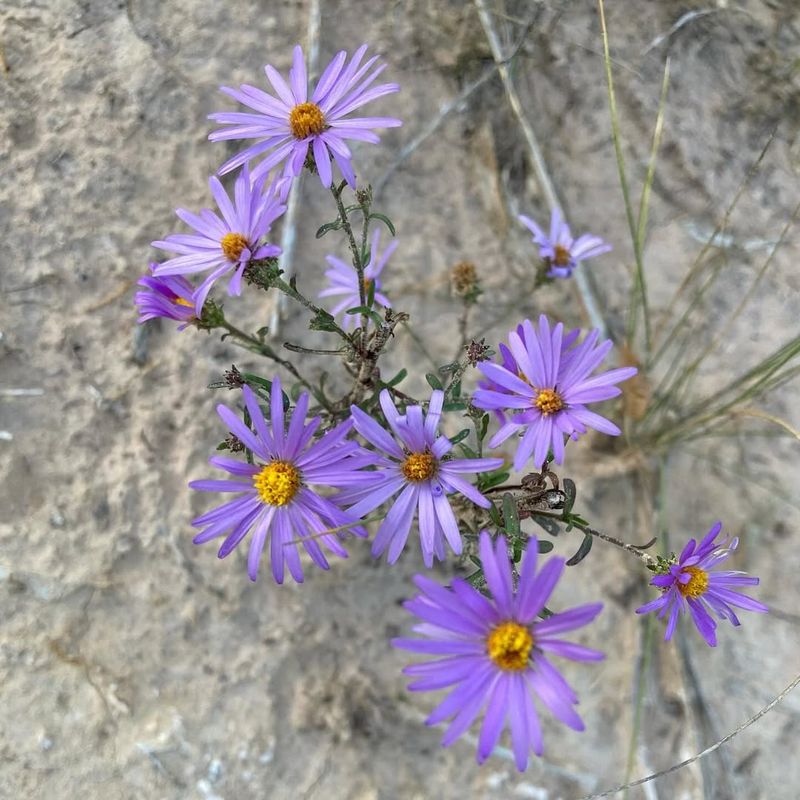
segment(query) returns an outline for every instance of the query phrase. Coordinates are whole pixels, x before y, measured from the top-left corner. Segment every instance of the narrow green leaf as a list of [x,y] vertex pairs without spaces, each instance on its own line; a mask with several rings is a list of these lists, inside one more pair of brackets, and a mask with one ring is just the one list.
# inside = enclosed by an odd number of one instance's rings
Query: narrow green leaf
[[519,535],[520,531],[520,523],[518,509],[516,501],[514,497],[510,492],[503,495],[502,501],[504,525],[506,532],[515,537]]
[[553,543],[547,540],[537,540],[538,549],[538,553],[544,554],[550,552],[554,547]]
[[408,374],[406,369],[402,368],[396,375],[387,382],[385,384],[386,387],[393,387],[398,385]]
[[453,437],[450,440],[452,444],[456,444],[460,442],[466,438],[470,434],[470,430],[471,429],[467,428],[460,431]]
[[368,216],[370,220],[377,219],[384,223],[389,230],[392,236],[396,236],[396,231],[394,226],[391,220],[385,215],[381,213],[372,213]]
[[339,230],[342,225],[340,218],[336,220],[322,225],[317,230],[315,235],[317,239],[321,238],[329,232],[333,230]]
[[[479,478],[479,488],[483,491],[498,486],[507,481],[510,476],[510,472],[501,468],[498,470],[481,474]],[[461,448],[465,447],[462,443]]]
[[576,497],[576,486],[573,480],[566,478],[562,482],[563,491],[566,497],[563,508],[563,512],[565,517],[569,515],[573,507]]
[[546,531],[550,535],[555,537],[559,535],[560,529],[558,522],[555,519],[535,514],[531,514],[531,519]]
[[332,315],[324,310],[320,309],[312,319],[309,324],[309,329],[330,332],[336,332],[338,328]]
[[427,373],[425,377],[428,383],[432,389],[437,390],[442,390],[443,386],[439,378],[433,373]]
[[490,420],[489,414],[484,414],[480,422],[479,439],[482,443],[487,433]]
[[359,306],[344,311],[348,315],[357,315],[366,314],[377,326],[382,327],[383,321],[379,315],[373,310],[366,306]]
[[585,534],[583,541],[576,552],[566,563],[567,566],[574,566],[581,562],[588,554],[592,547],[594,537],[589,534]]

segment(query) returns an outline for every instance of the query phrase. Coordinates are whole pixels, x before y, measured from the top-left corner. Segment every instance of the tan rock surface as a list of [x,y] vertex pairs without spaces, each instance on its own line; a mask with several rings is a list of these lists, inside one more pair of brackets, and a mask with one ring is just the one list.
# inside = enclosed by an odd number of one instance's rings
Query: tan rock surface
[[[0,508],[0,798],[142,798],[575,798],[622,782],[628,750],[641,623],[631,612],[650,592],[625,555],[599,547],[561,583],[554,605],[604,598],[607,610],[581,640],[602,645],[609,657],[600,665],[571,669],[588,730],[580,736],[545,718],[546,757],[520,776],[502,755],[477,768],[470,741],[442,751],[438,732],[421,724],[434,698],[409,696],[388,639],[409,625],[399,603],[413,592],[409,577],[423,565],[411,549],[394,569],[372,561],[363,542],[328,573],[309,572],[304,586],[249,583],[240,553],[218,563],[212,546],[194,548],[188,521],[210,502],[189,492],[186,481],[210,474],[205,461],[222,436],[213,406],[234,396],[205,389],[228,365],[270,369],[218,337],[156,324],[145,333],[135,325],[132,285],[154,255],[147,243],[173,229],[173,207],[206,204],[206,178],[231,150],[206,142],[208,112],[230,107],[217,85],[261,81],[264,62],[287,68],[293,43],[305,37],[307,4],[133,0],[4,0],[0,13]],[[607,3],[630,177],[638,188],[645,172],[664,56],[672,56],[672,80],[646,260],[655,309],[662,309],[775,126],[776,139],[735,213],[716,258],[727,272],[705,310],[693,316],[699,346],[737,304],[798,202],[799,14],[791,3],[714,4],[650,47],[682,19],[686,3]],[[689,629],[682,647],[655,641],[633,778],[672,764],[711,744],[758,710],[793,678],[799,663],[797,441],[741,436],[692,443],[670,457],[664,516],[675,543],[707,529],[718,516],[743,542],[737,565],[763,577],[758,596],[779,612],[723,631],[713,652]],[[497,81],[489,82],[454,114],[388,181],[379,203],[396,223],[401,244],[385,283],[399,307],[407,309],[437,364],[451,360],[458,308],[447,292],[447,268],[464,257],[479,263],[487,287],[476,319],[494,342],[523,316],[545,311],[577,324],[582,320],[574,284],[561,284],[526,297],[533,254],[515,213],[543,214],[522,141]],[[616,335],[623,330],[631,252],[611,144],[597,17],[591,4],[517,4],[496,18],[512,42],[531,6],[540,13],[514,70],[528,112],[573,221],[610,239],[616,250],[591,266],[605,315]],[[401,147],[490,62],[489,51],[471,5],[408,2],[322,4],[322,58],[367,41],[386,57],[403,93],[381,103],[406,124],[355,155],[360,174],[377,182]],[[629,794],[631,798],[795,798],[800,796],[800,694],[702,763]],[[695,384],[696,395],[717,387],[799,331],[798,238],[791,232],[751,304]],[[595,525],[634,542],[648,539],[655,523],[637,507],[643,483],[587,438],[576,449],[568,471],[580,485],[579,505]],[[320,287],[324,254],[344,244],[313,232],[333,215],[329,199],[314,181],[306,181],[296,267],[301,287]],[[254,294],[225,304],[233,317],[254,329],[267,322],[270,299]],[[399,336],[386,367],[426,364],[411,338]],[[799,426],[792,385],[769,397],[764,407]],[[323,342],[292,308],[280,336],[296,342]],[[322,359],[307,358],[310,372],[330,368]],[[570,555],[577,542],[559,540],[556,551]]]

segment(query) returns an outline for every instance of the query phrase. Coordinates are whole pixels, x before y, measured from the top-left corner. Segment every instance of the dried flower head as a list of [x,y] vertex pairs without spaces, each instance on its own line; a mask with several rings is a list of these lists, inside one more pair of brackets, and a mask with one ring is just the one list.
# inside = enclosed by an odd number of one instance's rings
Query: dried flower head
[[475,302],[481,291],[478,281],[477,272],[475,264],[469,261],[461,261],[451,268],[450,275],[450,281],[453,294],[470,302]]

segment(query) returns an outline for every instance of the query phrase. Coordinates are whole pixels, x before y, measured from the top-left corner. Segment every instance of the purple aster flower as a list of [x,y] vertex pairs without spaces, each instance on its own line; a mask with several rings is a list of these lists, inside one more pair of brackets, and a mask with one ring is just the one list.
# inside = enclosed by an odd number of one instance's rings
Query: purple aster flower
[[[134,301],[141,313],[137,322],[141,323],[154,318],[163,317],[183,322],[177,329],[182,330],[192,321],[197,318],[193,296],[195,288],[182,276],[160,278],[146,275],[137,280],[137,284],[146,288],[135,293]],[[152,261],[149,266],[152,274],[159,264]]]
[[564,221],[560,209],[553,209],[549,236],[529,217],[520,214],[519,219],[533,234],[533,242],[539,246],[540,257],[550,265],[548,277],[569,278],[576,267],[584,260],[610,251],[613,248],[599,237],[589,234],[585,234],[573,240],[568,224]]
[[[574,329],[563,335],[561,347],[561,363],[564,368],[572,355],[572,348],[580,335],[580,329]],[[499,347],[501,358],[501,366],[508,371],[520,377],[523,375],[512,353],[506,344],[500,342]],[[478,388],[504,394],[512,394],[512,391],[488,378],[483,380],[479,380],[477,384]],[[496,408],[492,411],[502,427],[509,421],[506,410],[502,408]],[[512,425],[505,430],[503,440],[517,431],[524,428],[524,424]],[[519,324],[516,329],[517,334],[525,344],[525,329],[523,324]]]
[[194,295],[196,315],[200,315],[207,296],[214,282],[227,273],[235,271],[228,284],[229,295],[240,295],[243,272],[251,260],[267,258],[279,255],[281,251],[276,245],[258,243],[268,232],[272,224],[285,210],[282,197],[286,188],[284,184],[274,183],[262,194],[263,181],[252,181],[246,167],[236,180],[233,204],[217,177],[210,177],[209,184],[222,218],[209,209],[203,209],[198,216],[182,208],[176,210],[177,216],[195,230],[197,234],[170,234],[166,239],[152,242],[153,246],[178,255],[158,266],[154,272],[156,276],[184,275],[212,270],[197,290]]
[[[318,297],[340,296],[344,297],[330,311],[335,316],[347,310],[361,305],[358,281],[358,274],[353,266],[332,255],[327,255],[326,260],[334,268],[324,272],[332,285],[319,293]],[[391,307],[390,300],[380,292],[381,284],[379,277],[387,262],[398,246],[398,240],[391,241],[381,256],[378,252],[380,236],[380,229],[376,229],[373,233],[370,252],[370,260],[364,271],[364,283],[365,295],[367,295],[373,283],[375,288],[374,300],[387,309]],[[354,327],[358,318],[356,315],[343,315],[343,329],[348,330]]]
[[297,545],[299,540],[315,564],[325,570],[330,567],[319,543],[341,558],[348,556],[336,535],[324,531],[345,526],[358,536],[367,536],[366,530],[357,526],[357,520],[310,486],[338,487],[362,486],[372,480],[372,473],[359,471],[372,458],[357,443],[346,439],[353,426],[350,420],[339,425],[311,444],[312,438],[320,423],[318,416],[306,424],[308,393],[301,394],[286,430],[280,380],[276,376],[272,383],[269,424],[265,419],[255,395],[247,385],[242,387],[244,402],[256,429],[252,432],[231,409],[223,405],[217,407],[218,414],[228,428],[253,454],[257,462],[252,464],[221,456],[211,457],[210,463],[233,475],[233,479],[192,481],[190,487],[201,491],[241,493],[238,497],[194,519],[191,524],[204,529],[192,539],[196,545],[225,535],[218,556],[223,558],[232,552],[253,528],[247,561],[250,580],[256,581],[262,551],[269,537],[272,572],[277,583],[283,583],[285,564],[295,581],[302,582],[303,576]]
[[477,366],[489,380],[502,387],[503,391],[483,388],[476,391],[473,400],[475,406],[488,410],[517,410],[488,443],[495,448],[512,434],[526,428],[515,455],[514,469],[521,470],[532,454],[536,469],[543,464],[551,447],[557,464],[563,463],[565,435],[576,438],[590,427],[610,435],[620,435],[620,429],[608,420],[586,408],[586,404],[605,400],[619,395],[622,391],[614,385],[633,376],[638,371],[633,367],[620,368],[589,377],[612,347],[610,339],[597,345],[599,331],[592,330],[581,343],[572,345],[563,358],[565,337],[569,341],[573,333],[564,336],[561,322],[552,329],[546,315],[540,315],[538,332],[529,320],[524,321],[522,335],[513,330],[509,335],[509,346],[514,362],[507,367],[498,364],[482,363]]
[[379,528],[372,549],[373,556],[378,556],[388,548],[388,562],[393,563],[398,559],[406,543],[413,520],[418,512],[421,548],[425,565],[432,566],[434,555],[440,560],[445,559],[445,539],[455,554],[462,553],[462,542],[456,519],[447,497],[451,492],[459,492],[480,507],[488,508],[492,503],[461,475],[467,473],[479,473],[499,468],[504,460],[496,458],[472,459],[445,459],[454,445],[444,436],[437,434],[445,394],[439,390],[433,391],[426,416],[420,405],[409,406],[404,415],[400,415],[393,404],[387,389],[380,393],[380,404],[388,424],[396,439],[357,406],[351,406],[352,417],[357,431],[382,454],[374,454],[378,480],[367,488],[344,492],[338,501],[342,503],[355,502],[348,512],[358,519],[400,493]]
[[362,63],[368,45],[364,45],[357,50],[348,65],[346,51],[339,52],[322,73],[309,100],[308,79],[302,47],[295,46],[288,84],[271,65],[265,66],[265,73],[278,97],[250,85],[241,85],[239,90],[222,86],[222,91],[257,113],[222,112],[211,114],[209,118],[225,126],[209,135],[211,141],[255,139],[259,140],[228,161],[220,168],[220,174],[225,174],[263,154],[269,153],[253,170],[254,177],[264,176],[277,165],[285,161],[284,176],[297,176],[302,169],[310,149],[322,184],[327,188],[332,182],[331,156],[350,186],[355,188],[356,180],[346,139],[379,143],[379,138],[373,129],[401,126],[401,120],[388,117],[368,117],[348,118],[349,114],[371,101],[399,90],[399,85],[392,83],[371,86],[387,65],[376,63],[379,57],[375,56]]
[[582,731],[585,725],[573,707],[579,700],[557,668],[549,661],[548,654],[576,661],[598,661],[605,657],[598,651],[560,639],[556,635],[584,626],[593,620],[603,608],[601,603],[580,606],[537,620],[564,570],[564,559],[553,557],[537,572],[537,538],[531,537],[523,559],[517,591],[514,587],[505,537],[499,536],[494,549],[488,532],[481,532],[479,548],[484,575],[491,596],[487,598],[465,581],[455,578],[450,590],[419,574],[414,581],[422,593],[404,606],[423,621],[413,629],[426,639],[393,639],[394,646],[426,655],[439,656],[438,660],[408,666],[402,671],[416,679],[407,687],[413,691],[428,691],[454,687],[426,720],[428,726],[452,718],[441,744],[449,746],[465,732],[485,705],[486,709],[476,754],[480,764],[491,754],[508,720],[517,769],[526,769],[530,750],[541,757],[543,750],[541,727],[533,699],[534,694],[558,720],[575,730]]
[[716,646],[716,623],[710,612],[714,613],[722,620],[728,619],[735,627],[740,625],[733,607],[763,613],[768,611],[767,606],[737,591],[738,586],[759,585],[759,579],[734,570],[711,571],[731,555],[738,545],[738,538],[727,539],[717,544],[713,542],[721,531],[722,523],[718,521],[698,545],[695,539],[690,539],[677,559],[666,567],[664,572],[653,577],[650,584],[661,589],[662,595],[637,609],[639,615],[657,610],[659,619],[669,614],[665,636],[665,640],[670,640],[679,618],[688,609],[699,632],[710,646]]

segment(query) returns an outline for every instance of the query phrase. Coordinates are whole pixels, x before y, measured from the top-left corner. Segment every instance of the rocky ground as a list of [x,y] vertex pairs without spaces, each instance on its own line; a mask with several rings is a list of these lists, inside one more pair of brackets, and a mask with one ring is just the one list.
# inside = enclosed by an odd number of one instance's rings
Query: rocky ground
[[[353,543],[349,560],[309,575],[304,586],[248,582],[240,554],[219,563],[212,547],[193,547],[188,521],[210,502],[187,491],[186,482],[210,472],[204,462],[222,436],[208,384],[230,365],[269,369],[219,337],[162,325],[136,328],[132,287],[153,254],[148,243],[173,229],[173,207],[206,205],[206,180],[230,151],[207,142],[207,113],[231,107],[217,86],[261,81],[264,62],[287,69],[293,43],[306,41],[307,3],[62,0],[4,0],[0,22],[0,400],[0,798],[355,798],[576,798],[620,784],[626,775],[637,663],[645,646],[646,694],[630,777],[667,767],[710,745],[755,713],[795,677],[798,660],[798,453],[793,440],[746,434],[767,424],[742,417],[735,436],[684,443],[668,456],[659,524],[652,508],[652,453],[635,463],[589,438],[576,447],[568,471],[580,486],[579,506],[597,527],[636,542],[668,528],[674,541],[703,532],[719,517],[742,542],[736,565],[763,578],[757,595],[777,611],[723,632],[713,652],[692,631],[673,645],[648,640],[632,610],[650,593],[623,553],[600,546],[562,582],[553,605],[604,599],[607,609],[582,640],[604,647],[606,662],[570,671],[588,729],[579,735],[545,719],[546,755],[520,776],[502,752],[478,768],[471,739],[442,751],[439,732],[421,724],[434,698],[407,695],[400,671],[406,659],[387,645],[409,622],[399,603],[413,592],[409,577],[423,566],[411,549],[394,569],[370,559],[367,544]],[[529,293],[533,254],[516,214],[544,215],[544,207],[521,133],[496,76],[472,94],[395,170],[395,155],[492,63],[486,37],[471,4],[409,0],[379,3],[322,4],[321,59],[368,42],[389,61],[387,76],[404,87],[378,111],[402,117],[405,125],[355,153],[360,175],[382,186],[378,204],[395,222],[401,243],[385,282],[398,307],[408,310],[427,354],[405,333],[397,337],[386,368],[450,361],[458,309],[448,290],[447,269],[465,257],[477,262],[485,284],[473,331],[497,342],[520,319],[544,311],[573,323],[587,323],[573,282]],[[761,267],[798,202],[800,13],[793,2],[631,2],[606,4],[629,177],[637,188],[645,175],[665,57],[670,57],[671,81],[646,251],[649,286],[657,319],[774,130],[774,139],[711,254],[723,277],[691,318],[693,353],[719,329]],[[576,226],[599,232],[616,247],[591,268],[602,314],[616,338],[622,335],[633,260],[610,133],[598,16],[592,3],[513,3],[491,6],[505,47],[535,17],[511,72],[557,187]],[[800,695],[796,695],[703,762],[629,793],[631,798],[796,798],[799,791]],[[797,235],[790,231],[750,303],[693,383],[698,397],[728,381],[797,333],[800,306]],[[313,180],[304,184],[295,271],[310,294],[321,287],[323,256],[343,243],[314,237],[317,226],[333,216],[328,197]],[[272,300],[254,293],[225,307],[253,330],[268,321]],[[752,405],[799,425],[791,385]],[[321,344],[293,307],[283,320],[279,339]],[[331,367],[319,357],[304,358],[311,373]],[[436,571],[444,581],[458,569],[450,562]],[[576,541],[559,541],[556,551],[569,556]]]

